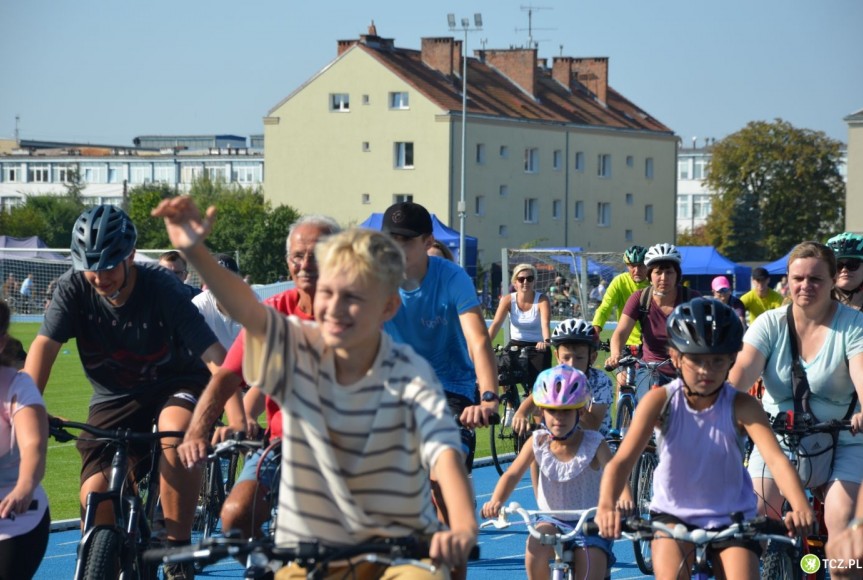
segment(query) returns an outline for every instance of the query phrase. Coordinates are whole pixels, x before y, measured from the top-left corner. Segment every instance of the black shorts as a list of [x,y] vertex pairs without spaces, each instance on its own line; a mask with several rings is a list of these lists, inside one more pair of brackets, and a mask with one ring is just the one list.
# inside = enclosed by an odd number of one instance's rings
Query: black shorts
[[[150,395],[117,399],[95,404],[89,410],[87,423],[102,429],[124,428],[136,432],[150,432],[164,408],[177,406],[192,412],[205,386],[186,386],[163,391]],[[113,445],[102,441],[78,440],[76,446],[82,459],[81,483],[100,472],[109,475],[111,464],[115,449]],[[129,444],[129,464],[132,468],[136,477],[142,477],[149,469],[150,463],[144,460],[151,456],[151,447],[146,444]]]
[[[762,548],[760,542],[753,540],[747,540],[728,538],[730,539],[710,544],[708,554],[711,558],[719,553],[723,550],[730,547],[741,547],[746,549],[755,553],[756,557],[760,558],[762,552]],[[659,512],[651,512],[651,520],[656,521],[671,526],[682,524],[689,530],[698,529],[698,526],[693,526],[674,516]]]

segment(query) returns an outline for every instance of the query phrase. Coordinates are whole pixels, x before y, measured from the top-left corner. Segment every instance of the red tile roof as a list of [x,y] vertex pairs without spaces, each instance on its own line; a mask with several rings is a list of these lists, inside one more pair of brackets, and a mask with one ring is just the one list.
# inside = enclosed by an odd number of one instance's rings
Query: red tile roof
[[[536,95],[532,96],[500,72],[478,59],[468,57],[468,108],[469,114],[557,123],[567,123],[591,126],[673,133],[673,131],[612,88],[608,87],[607,102],[604,106],[592,93],[574,79],[572,92],[552,78],[550,69],[537,70]],[[458,75],[449,76],[423,63],[421,51],[391,47],[379,48],[359,42],[355,47],[368,53],[443,109],[453,112],[461,112],[461,67]]]

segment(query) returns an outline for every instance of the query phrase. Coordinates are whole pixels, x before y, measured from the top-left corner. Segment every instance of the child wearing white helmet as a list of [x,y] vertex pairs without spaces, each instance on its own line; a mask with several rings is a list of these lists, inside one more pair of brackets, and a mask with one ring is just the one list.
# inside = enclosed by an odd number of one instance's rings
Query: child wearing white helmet
[[[587,410],[590,397],[586,376],[582,372],[567,365],[559,365],[541,372],[535,383],[532,396],[534,404],[542,410],[543,428],[533,434],[531,445],[524,445],[515,460],[501,477],[490,499],[482,508],[482,517],[496,517],[527,469],[536,464],[540,473],[536,494],[537,504],[540,510],[579,510],[594,507],[599,499],[599,486],[604,466],[612,459],[612,454],[602,435],[597,431],[581,429],[580,422]],[[574,577],[601,580],[615,560],[610,540],[594,536],[579,535],[575,537],[573,555]],[[527,542],[525,564],[529,578],[546,578],[548,573],[548,562],[553,556],[552,546],[542,545],[532,537]],[[544,533],[565,533],[572,530],[574,523],[544,516],[536,529]],[[628,488],[621,495],[618,507],[627,511],[632,508],[632,498]]]

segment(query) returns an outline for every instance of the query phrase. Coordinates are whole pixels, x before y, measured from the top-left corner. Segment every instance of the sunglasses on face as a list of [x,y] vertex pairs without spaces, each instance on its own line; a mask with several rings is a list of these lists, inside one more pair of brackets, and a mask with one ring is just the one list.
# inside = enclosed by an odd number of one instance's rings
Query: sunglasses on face
[[535,278],[535,277],[531,275],[532,276],[522,277],[517,277],[517,281],[520,283],[526,283],[526,282],[530,283],[534,282]]
[[722,288],[715,290],[716,293],[724,295],[727,294],[728,294],[732,291],[731,290],[727,288]]
[[841,260],[837,261],[837,271],[842,271],[840,270],[845,269],[849,272],[855,272],[860,269],[861,264],[861,260],[853,259],[847,260]]

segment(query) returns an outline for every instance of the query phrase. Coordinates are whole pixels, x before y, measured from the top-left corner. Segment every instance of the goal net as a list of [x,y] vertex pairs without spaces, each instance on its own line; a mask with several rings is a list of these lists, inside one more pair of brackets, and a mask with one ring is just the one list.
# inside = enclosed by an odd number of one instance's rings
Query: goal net
[[601,300],[601,296],[597,290],[608,285],[613,277],[625,271],[621,252],[581,252],[564,249],[535,249],[502,249],[502,272],[501,295],[512,292],[511,284],[512,272],[516,265],[524,263],[532,265],[537,271],[536,290],[545,293],[552,303],[552,320],[557,321],[577,316],[591,321],[595,310]]

